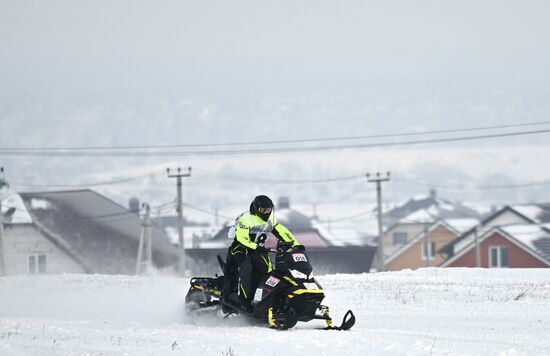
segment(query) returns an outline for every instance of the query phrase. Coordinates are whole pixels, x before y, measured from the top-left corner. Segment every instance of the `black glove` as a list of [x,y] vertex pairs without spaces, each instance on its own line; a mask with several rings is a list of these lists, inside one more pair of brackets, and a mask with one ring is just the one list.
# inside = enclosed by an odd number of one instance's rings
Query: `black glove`
[[297,252],[304,252],[305,250],[305,246],[300,244],[298,245],[293,246],[293,250]]
[[264,254],[268,252],[268,249],[264,248],[266,247],[261,246],[257,246],[256,250],[255,251],[260,254]]
[[281,253],[287,252],[288,250],[292,248],[292,242],[284,242],[286,241],[279,240],[277,246],[277,251]]

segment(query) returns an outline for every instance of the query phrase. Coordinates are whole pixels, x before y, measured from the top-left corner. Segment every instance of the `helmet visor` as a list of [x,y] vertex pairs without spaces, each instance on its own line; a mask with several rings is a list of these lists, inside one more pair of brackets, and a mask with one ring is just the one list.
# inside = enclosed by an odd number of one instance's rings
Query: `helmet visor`
[[266,214],[264,215],[271,214],[272,210],[272,208],[260,207],[258,208],[257,209],[260,214]]

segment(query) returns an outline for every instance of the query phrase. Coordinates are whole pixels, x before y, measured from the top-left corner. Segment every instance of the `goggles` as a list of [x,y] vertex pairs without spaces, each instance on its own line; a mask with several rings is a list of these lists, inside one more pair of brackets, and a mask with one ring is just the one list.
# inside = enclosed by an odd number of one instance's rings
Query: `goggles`
[[270,214],[272,210],[272,208],[259,207],[258,209],[257,207],[258,212],[261,214]]

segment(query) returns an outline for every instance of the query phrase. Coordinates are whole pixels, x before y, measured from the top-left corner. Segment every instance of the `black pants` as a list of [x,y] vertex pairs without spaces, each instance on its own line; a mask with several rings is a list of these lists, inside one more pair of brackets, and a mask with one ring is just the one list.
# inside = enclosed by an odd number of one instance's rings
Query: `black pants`
[[226,282],[223,294],[227,296],[232,292],[238,291],[241,300],[249,303],[252,299],[256,288],[260,280],[263,276],[271,271],[271,262],[267,253],[261,253],[247,248],[236,241],[228,249],[226,261],[225,282]]

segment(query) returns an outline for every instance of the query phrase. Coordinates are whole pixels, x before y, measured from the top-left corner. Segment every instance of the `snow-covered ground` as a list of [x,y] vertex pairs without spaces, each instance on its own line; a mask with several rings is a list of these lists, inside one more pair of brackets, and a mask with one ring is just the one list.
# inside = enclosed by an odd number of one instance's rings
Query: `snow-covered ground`
[[349,332],[307,330],[323,324],[319,321],[299,325],[290,331],[278,331],[251,325],[238,318],[223,319],[214,314],[206,314],[201,319],[184,316],[183,301],[189,281],[170,277],[139,277],[92,275],[22,276],[0,278],[0,355],[334,355],[340,352],[351,355],[547,355],[550,351],[550,269],[527,270],[441,269],[430,268],[421,270],[355,275],[328,275],[319,277],[327,293],[326,301],[338,323],[348,307],[354,310],[357,320],[355,327]]

